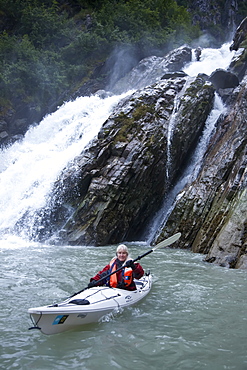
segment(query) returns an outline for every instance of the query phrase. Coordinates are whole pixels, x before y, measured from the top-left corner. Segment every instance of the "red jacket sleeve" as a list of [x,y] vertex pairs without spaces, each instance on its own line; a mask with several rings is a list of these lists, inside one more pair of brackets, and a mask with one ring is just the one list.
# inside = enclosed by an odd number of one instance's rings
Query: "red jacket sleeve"
[[[90,280],[90,282],[94,280],[97,281],[101,279],[102,277],[102,273],[105,272],[110,272],[110,266],[109,264],[107,265],[93,277]],[[102,281],[102,286],[104,282],[105,281]]]
[[136,267],[133,271],[133,276],[135,279],[139,279],[144,275],[144,271],[142,267],[139,263],[135,263]]
[[[133,271],[133,278],[138,279],[139,279],[144,275],[144,271],[142,267],[139,263],[135,263],[136,268]],[[109,273],[110,273],[110,266],[109,264],[107,265],[93,277],[90,280],[90,282],[94,280],[97,281],[101,279],[103,277],[102,274],[106,272]],[[118,278],[118,281],[121,281],[121,272],[120,270],[117,274]],[[102,285],[105,283],[104,278],[98,285]]]

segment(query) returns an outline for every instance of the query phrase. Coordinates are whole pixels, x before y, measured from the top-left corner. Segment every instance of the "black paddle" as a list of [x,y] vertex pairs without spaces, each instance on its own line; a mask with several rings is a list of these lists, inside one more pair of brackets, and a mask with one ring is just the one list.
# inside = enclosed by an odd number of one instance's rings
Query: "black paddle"
[[[168,246],[172,244],[180,238],[181,234],[180,231],[172,236],[166,239],[159,243],[153,248],[148,251],[142,255],[137,257],[132,261],[134,262],[138,261],[149,254],[158,249],[161,248]],[[95,286],[100,282],[106,279],[112,275],[125,268],[125,264],[124,263],[121,267],[98,280],[96,281],[95,279]],[[74,294],[68,298],[71,298],[87,289],[90,289],[87,287]]]

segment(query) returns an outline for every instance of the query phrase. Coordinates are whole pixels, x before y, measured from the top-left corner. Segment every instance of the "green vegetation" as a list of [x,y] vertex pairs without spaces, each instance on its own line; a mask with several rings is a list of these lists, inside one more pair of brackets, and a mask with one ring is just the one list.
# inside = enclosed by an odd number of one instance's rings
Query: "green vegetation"
[[[173,48],[197,38],[200,34],[199,27],[192,25],[191,14],[185,9],[189,7],[193,15],[193,1],[176,0],[8,0],[0,0],[0,106],[2,113],[8,108],[24,104],[32,104],[41,109],[66,98],[84,84],[106,60],[116,48],[134,51],[137,60],[152,54],[161,55]],[[247,9],[245,0],[239,0],[239,14],[245,17]],[[225,1],[218,0],[217,4],[223,12]],[[221,34],[220,25],[216,25],[212,32]],[[99,78],[105,78],[106,68],[101,76],[93,75]]]
[[239,14],[243,17],[246,17],[247,15],[247,4],[245,0],[239,0],[238,5]]
[[154,105],[138,104],[132,114],[134,119],[137,120],[143,119],[147,114],[148,113],[149,113],[153,116],[155,113],[155,109]]
[[58,0],[0,0],[0,101],[13,106],[21,102],[38,104],[44,106],[56,101],[66,90],[68,95],[82,85],[92,74],[95,68],[103,63],[117,45],[133,45],[141,57],[146,56],[151,52],[175,47],[198,36],[198,29],[192,26],[189,14],[183,6],[179,6],[175,0]]
[[43,98],[46,102],[55,99],[66,89],[76,88],[90,75],[96,65],[104,61],[116,44],[133,44],[140,49],[140,54],[148,54],[148,48],[163,48],[168,42],[173,44],[179,35],[184,34],[187,41],[195,35],[188,14],[183,7],[178,7],[175,1],[150,0],[134,1],[84,1],[76,0],[68,2],[43,0],[0,0],[0,25],[1,29],[0,48],[0,86],[3,97],[12,100],[20,98],[27,101],[35,99],[39,100]]
[[115,137],[114,141],[114,145],[115,144],[120,141],[122,142],[126,142],[127,136],[135,126],[134,123],[134,119],[127,116],[125,113],[121,112],[115,120],[115,121],[118,125],[119,129],[119,131]]

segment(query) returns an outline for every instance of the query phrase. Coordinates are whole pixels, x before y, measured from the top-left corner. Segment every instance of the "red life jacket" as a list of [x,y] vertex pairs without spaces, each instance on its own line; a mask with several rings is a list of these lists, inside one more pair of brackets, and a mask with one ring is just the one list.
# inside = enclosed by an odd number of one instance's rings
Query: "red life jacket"
[[[130,268],[128,268],[126,267],[122,269],[122,279],[125,284],[126,288],[127,287],[132,283],[133,279],[133,270]],[[110,276],[110,278],[109,283],[110,287],[114,287],[116,288],[118,284],[117,277],[117,273],[115,273]],[[110,262],[110,271],[111,273],[117,270],[116,257],[114,257]]]

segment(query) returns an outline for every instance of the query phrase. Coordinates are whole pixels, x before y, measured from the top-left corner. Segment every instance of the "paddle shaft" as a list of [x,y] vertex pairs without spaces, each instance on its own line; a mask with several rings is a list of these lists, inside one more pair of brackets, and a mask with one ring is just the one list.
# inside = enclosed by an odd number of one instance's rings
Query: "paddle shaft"
[[[100,280],[95,280],[95,286],[102,281],[106,279],[112,275],[116,273],[126,267],[124,263],[123,265],[114,271],[99,279]],[[137,258],[132,261],[135,262],[139,260],[152,252],[153,252],[153,249],[150,250],[142,255],[137,257]],[[78,292],[73,294],[70,298],[82,292],[87,289],[89,288],[87,287]]]
[[[166,239],[159,243],[153,248],[141,255],[134,259],[133,262],[139,261],[139,260],[153,252],[154,250],[170,245],[179,239],[181,235],[181,233],[177,233],[172,236]],[[96,285],[102,281],[126,267],[126,266],[124,263],[121,267],[111,273],[110,273],[98,280],[95,280],[95,285]],[[73,294],[70,298],[82,292],[87,289],[89,288],[87,287],[78,292]]]
[[[96,280],[95,281],[95,285],[111,276],[112,275],[116,273],[126,267],[126,265],[124,264],[116,270],[111,273],[110,273],[104,277],[100,278],[102,279]],[[150,250],[142,255],[137,257],[137,258],[132,261],[135,262],[139,260],[152,252],[153,252],[153,249]]]

